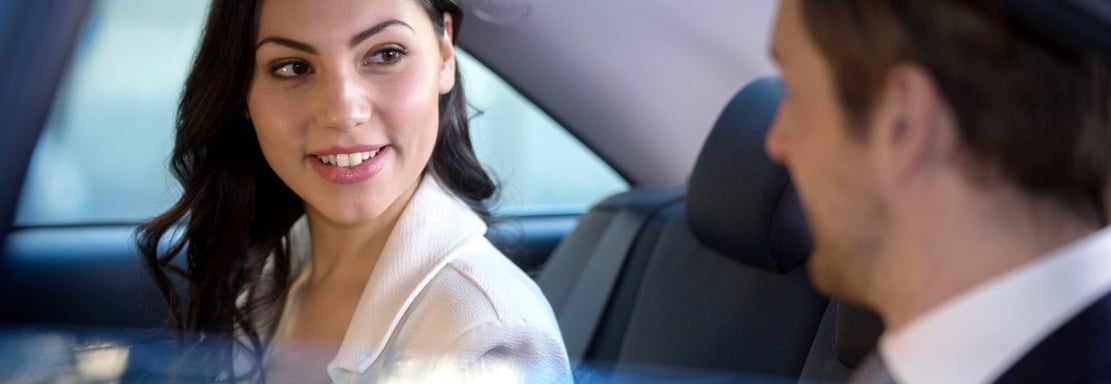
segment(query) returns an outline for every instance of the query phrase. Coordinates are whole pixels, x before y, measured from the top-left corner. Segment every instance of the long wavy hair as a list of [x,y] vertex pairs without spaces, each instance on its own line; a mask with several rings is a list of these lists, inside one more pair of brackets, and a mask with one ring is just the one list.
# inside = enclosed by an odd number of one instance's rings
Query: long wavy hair
[[[263,362],[266,313],[279,313],[291,280],[291,258],[283,240],[293,224],[304,212],[303,201],[275,175],[264,159],[251,121],[245,115],[246,101],[253,74],[255,44],[261,0],[213,0],[198,51],[182,93],[177,115],[175,144],[170,161],[170,169],[183,188],[182,196],[169,210],[138,227],[137,246],[169,309],[171,326],[189,337],[182,339],[190,358],[190,375],[204,375],[198,379],[236,378],[232,363],[241,364],[244,350],[254,364],[245,377],[265,380]],[[492,196],[497,188],[477,160],[470,141],[466,102],[457,66],[455,87],[439,98],[439,135],[425,172],[432,172],[447,189],[467,204],[488,223],[491,215],[482,202]],[[415,0],[426,10],[438,35],[444,35],[443,13],[447,12],[454,18],[453,42],[462,23],[462,10],[451,0]],[[182,297],[172,280],[178,276],[187,282],[187,297]],[[198,362],[209,368],[199,369]]]

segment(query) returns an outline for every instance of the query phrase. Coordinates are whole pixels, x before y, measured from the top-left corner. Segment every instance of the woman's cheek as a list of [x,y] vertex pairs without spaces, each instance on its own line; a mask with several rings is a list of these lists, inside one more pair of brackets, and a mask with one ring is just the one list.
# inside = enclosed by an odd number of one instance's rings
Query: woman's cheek
[[437,80],[425,73],[418,75],[399,76],[385,85],[379,101],[379,109],[391,130],[391,134],[410,136],[415,135],[426,136],[430,134],[434,135],[438,125],[438,93]]
[[284,178],[298,166],[297,162],[303,157],[303,140],[302,130],[298,128],[298,122],[304,119],[296,117],[304,114],[285,98],[275,94],[269,89],[255,89],[248,101],[248,112],[265,159],[274,171]]

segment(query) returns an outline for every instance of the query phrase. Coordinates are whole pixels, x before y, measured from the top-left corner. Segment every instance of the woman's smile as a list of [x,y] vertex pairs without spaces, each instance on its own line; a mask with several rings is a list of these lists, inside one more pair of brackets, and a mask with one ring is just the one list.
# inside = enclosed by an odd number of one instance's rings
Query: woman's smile
[[365,148],[335,148],[309,155],[309,160],[315,172],[322,178],[329,183],[345,185],[358,183],[369,180],[380,172],[389,158],[390,152],[389,146],[378,146],[373,149]]

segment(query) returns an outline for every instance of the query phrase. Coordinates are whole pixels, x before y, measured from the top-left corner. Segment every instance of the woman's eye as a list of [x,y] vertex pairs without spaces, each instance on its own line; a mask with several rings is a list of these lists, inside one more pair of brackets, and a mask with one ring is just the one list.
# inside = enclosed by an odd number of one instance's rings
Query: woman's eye
[[367,64],[391,65],[400,61],[407,55],[407,51],[399,47],[389,47],[377,51],[370,55],[367,60]]
[[281,78],[296,78],[311,73],[312,69],[308,64],[301,62],[287,62],[278,64],[272,67],[271,71],[274,76]]

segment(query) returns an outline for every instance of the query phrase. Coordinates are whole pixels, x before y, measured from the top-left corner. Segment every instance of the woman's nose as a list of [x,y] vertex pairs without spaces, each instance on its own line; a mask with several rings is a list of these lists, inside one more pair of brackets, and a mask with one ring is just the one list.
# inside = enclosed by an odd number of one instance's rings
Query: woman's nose
[[316,91],[314,97],[314,112],[316,124],[320,127],[347,130],[367,122],[371,117],[370,93],[360,76],[352,71],[346,71],[337,69],[320,77],[320,81],[316,86]]

